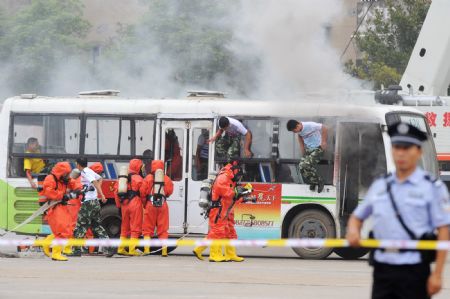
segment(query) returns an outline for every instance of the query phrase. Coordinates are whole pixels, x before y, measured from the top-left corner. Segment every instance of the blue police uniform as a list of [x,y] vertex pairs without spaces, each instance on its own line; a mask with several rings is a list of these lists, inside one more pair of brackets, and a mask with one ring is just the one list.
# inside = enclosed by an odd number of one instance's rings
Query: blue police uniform
[[[388,184],[400,215],[408,229],[419,239],[426,233],[434,232],[439,227],[450,225],[450,211],[449,194],[445,185],[439,180],[434,179],[429,173],[417,167],[413,173],[405,180],[401,182],[395,172],[382,178],[377,179],[371,186],[364,200],[354,211],[353,215],[362,221],[372,215],[374,237],[378,239],[409,240],[410,236],[397,217],[388,190]],[[372,292],[372,298],[428,298],[427,291],[427,281],[430,274],[430,265],[422,261],[420,251],[393,251],[377,249],[374,254],[374,282]],[[422,142],[427,139],[426,134],[412,126],[404,123],[400,123],[389,127],[388,131],[393,145],[410,146],[414,145],[421,146]]]
[[[364,200],[353,213],[359,220],[365,220],[372,214],[374,238],[380,239],[407,240],[411,238],[402,226],[396,216],[387,191],[387,185],[390,184],[393,196],[400,214],[407,226],[418,238],[428,232],[433,232],[436,228],[450,224],[449,201],[449,195],[446,186],[439,180],[434,180],[431,175],[418,167],[405,181],[400,183],[395,173],[375,181],[370,188]],[[376,250],[374,258],[376,262],[396,265],[417,264],[421,263],[420,253],[412,251],[402,252],[389,252]]]

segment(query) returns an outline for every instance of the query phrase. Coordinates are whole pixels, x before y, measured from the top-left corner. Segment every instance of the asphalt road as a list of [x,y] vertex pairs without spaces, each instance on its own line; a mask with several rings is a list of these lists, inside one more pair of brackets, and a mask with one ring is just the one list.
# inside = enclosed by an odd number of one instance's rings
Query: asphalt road
[[[97,256],[88,256],[80,258],[72,258],[67,262],[53,262],[39,254],[33,256],[17,258],[0,258],[0,299],[19,298],[47,299],[52,298],[100,298],[104,299],[115,298],[296,298],[359,298],[369,298],[371,283],[371,270],[366,260],[346,261],[333,256],[327,260],[315,261],[298,259],[289,248],[242,248],[237,251],[247,257],[244,263],[212,263],[199,261],[189,254],[192,248],[179,248],[166,259],[159,256],[106,258]],[[445,288],[435,299],[450,298],[450,259],[445,276]]]

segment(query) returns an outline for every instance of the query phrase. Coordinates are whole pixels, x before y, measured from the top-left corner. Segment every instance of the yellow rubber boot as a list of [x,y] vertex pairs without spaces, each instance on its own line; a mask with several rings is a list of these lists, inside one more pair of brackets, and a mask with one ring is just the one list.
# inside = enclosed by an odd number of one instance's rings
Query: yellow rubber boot
[[207,246],[197,246],[199,247],[195,247],[193,251],[194,254],[198,259],[203,261],[204,259],[204,257],[202,255],[203,251],[206,250]]
[[65,246],[63,250],[63,254],[68,255],[69,255],[73,254],[72,247],[70,246]]
[[230,261],[239,262],[245,261],[244,260],[244,258],[237,256],[235,247],[233,246],[228,245],[226,246],[225,247],[225,258]]
[[129,247],[129,251],[128,255],[133,256],[140,256],[141,254],[136,251],[136,246],[138,245],[139,239],[137,238],[130,238],[130,242],[131,242]]
[[52,260],[57,261],[66,261],[68,260],[67,257],[66,257],[61,254],[62,252],[62,246],[54,246],[52,249]]
[[[46,245],[42,246],[44,254],[48,257],[50,258],[51,256],[51,247],[49,243],[48,245]],[[56,237],[52,234],[48,235],[44,240],[44,241],[49,242],[50,242]]]
[[[123,243],[121,243],[119,247],[118,248],[117,254],[120,255],[126,255],[128,256],[129,254],[125,248],[126,247],[121,244]],[[120,237],[121,242],[122,242],[124,241],[128,239],[124,237]]]
[[[150,253],[150,246],[144,246],[144,250],[143,254],[145,255],[149,255]],[[148,236],[144,236],[144,240],[146,240],[150,241],[152,239]]]
[[209,260],[211,262],[225,262],[226,260],[226,258],[222,255],[222,251],[221,246],[213,245],[212,245],[210,249],[210,253]]
[[168,251],[166,246],[164,246],[163,248],[162,246],[161,255],[163,257],[168,257]]

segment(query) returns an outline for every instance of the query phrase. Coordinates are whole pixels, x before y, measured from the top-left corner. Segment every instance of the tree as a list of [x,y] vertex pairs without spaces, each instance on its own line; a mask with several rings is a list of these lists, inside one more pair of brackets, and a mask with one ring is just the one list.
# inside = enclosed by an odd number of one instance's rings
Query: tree
[[83,54],[85,37],[91,25],[82,18],[82,3],[78,0],[33,0],[30,5],[26,6],[14,15],[4,17],[4,24],[0,31],[0,62],[3,68],[10,68],[10,75],[6,83],[14,93],[29,92],[45,93],[50,83],[53,70],[57,64],[71,56]]
[[154,78],[158,73],[169,77],[167,81],[181,89],[183,85],[209,89],[224,87],[217,85],[224,83],[243,95],[250,85],[250,76],[244,75],[252,69],[246,66],[255,61],[243,61],[229,48],[233,40],[232,20],[233,10],[237,8],[238,2],[234,0],[230,1],[210,0],[147,0],[148,10],[136,25],[123,27],[120,36],[108,50],[103,62],[111,61],[111,57],[115,57],[114,62],[122,61],[121,69],[138,80],[146,80],[150,84],[156,84]]
[[363,53],[363,58],[357,63],[350,61],[346,63],[346,69],[353,75],[359,78],[375,82],[375,88],[380,88],[381,84],[385,86],[393,84],[398,84],[406,67],[426,16],[431,1],[423,0],[385,0],[385,7],[376,8],[372,17],[367,20],[367,30],[357,34],[356,39],[356,43],[358,47]]

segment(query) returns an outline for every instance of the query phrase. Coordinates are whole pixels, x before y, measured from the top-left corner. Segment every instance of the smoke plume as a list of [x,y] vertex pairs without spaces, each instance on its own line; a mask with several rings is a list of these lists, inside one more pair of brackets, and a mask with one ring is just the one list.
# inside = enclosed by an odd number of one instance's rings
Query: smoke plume
[[[186,95],[187,89],[210,89],[223,91],[234,97],[269,98],[298,98],[300,93],[325,92],[360,88],[360,83],[343,72],[337,51],[329,43],[330,26],[343,15],[341,0],[292,0],[232,1],[200,0],[188,1],[149,1],[149,11],[129,29],[131,34],[118,36],[102,49],[98,58],[94,60],[88,51],[86,55],[68,57],[59,62],[50,75],[50,83],[45,93],[52,96],[75,95],[81,90],[96,89],[119,89],[124,97],[178,97]],[[181,43],[180,51],[172,51],[173,39],[178,36],[169,31],[166,39],[155,34],[155,26],[152,22],[158,17],[165,19],[157,25],[170,25],[172,21],[181,20],[187,24]],[[35,92],[32,90],[14,90],[4,82],[14,70],[14,61],[1,61],[2,71],[0,78],[1,96],[11,96],[13,92]],[[166,10],[160,15],[145,15],[164,6]],[[197,22],[192,27],[189,22]],[[191,16],[188,11],[192,5]],[[115,1],[108,1],[113,6]]]

